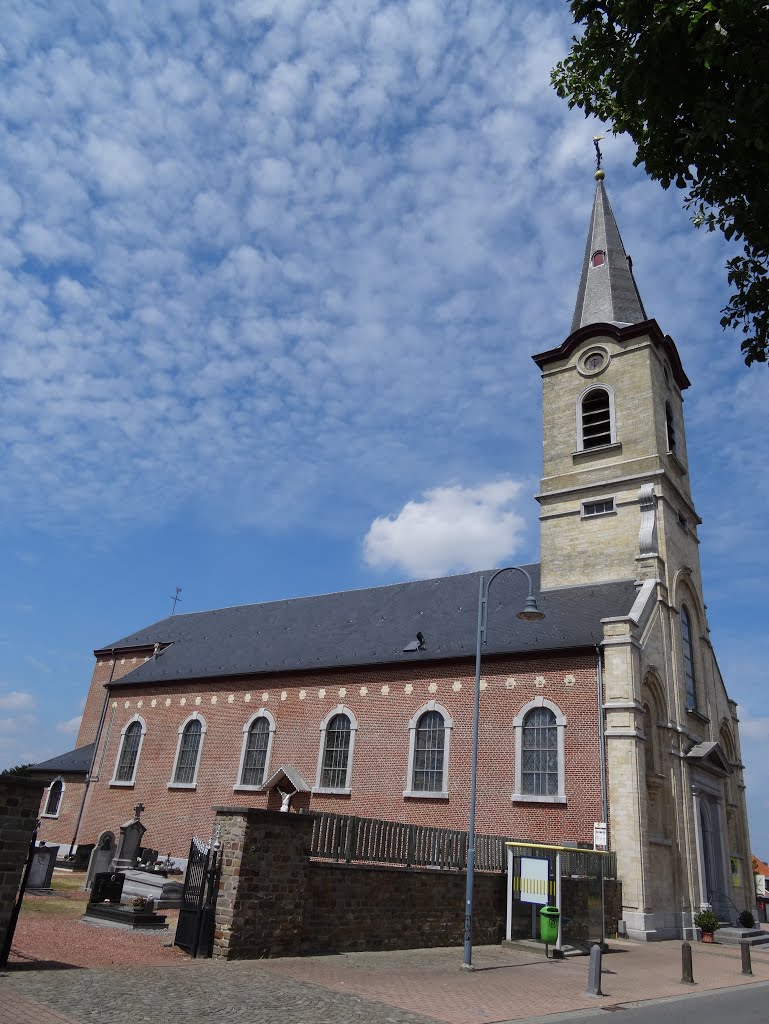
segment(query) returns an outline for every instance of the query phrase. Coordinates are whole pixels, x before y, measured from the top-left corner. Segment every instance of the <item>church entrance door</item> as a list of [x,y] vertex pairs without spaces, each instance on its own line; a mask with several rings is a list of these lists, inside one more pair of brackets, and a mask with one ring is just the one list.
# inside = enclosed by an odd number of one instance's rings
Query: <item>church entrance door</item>
[[717,803],[712,800],[702,799],[700,807],[700,823],[705,881],[706,898],[720,920],[730,920],[728,899],[725,888],[721,836],[718,824],[720,819]]

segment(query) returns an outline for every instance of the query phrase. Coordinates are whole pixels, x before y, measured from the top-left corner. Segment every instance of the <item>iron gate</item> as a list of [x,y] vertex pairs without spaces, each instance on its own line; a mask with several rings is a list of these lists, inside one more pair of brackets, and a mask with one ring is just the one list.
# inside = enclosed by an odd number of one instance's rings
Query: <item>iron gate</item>
[[174,943],[193,957],[210,957],[212,953],[214,916],[218,881],[220,872],[219,857],[220,842],[217,836],[211,843],[205,844],[195,836],[192,840]]

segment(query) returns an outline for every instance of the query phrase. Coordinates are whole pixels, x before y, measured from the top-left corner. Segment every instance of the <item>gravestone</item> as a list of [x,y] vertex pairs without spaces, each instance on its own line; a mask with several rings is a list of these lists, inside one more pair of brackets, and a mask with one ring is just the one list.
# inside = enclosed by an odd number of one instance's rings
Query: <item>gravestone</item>
[[27,883],[27,890],[50,890],[52,876],[59,849],[59,846],[48,846],[41,842],[34,852]]
[[95,875],[107,871],[115,856],[116,850],[115,837],[112,831],[106,830],[99,835],[97,842],[90,855],[84,888],[90,891]]
[[92,905],[106,902],[119,906],[121,902],[125,876],[121,873],[112,873],[108,871],[94,875],[92,891],[89,903],[88,910]]
[[139,852],[146,829],[140,820],[140,814],[145,808],[141,802],[136,805],[134,818],[127,821],[120,826],[120,837],[115,857],[108,869],[112,872],[132,869],[136,867]]
[[182,896],[184,887],[181,881],[167,878],[163,873],[139,870],[125,871],[125,882],[123,890],[123,900],[128,903],[132,897],[138,896],[153,900],[155,906],[158,910],[180,908],[182,901]]

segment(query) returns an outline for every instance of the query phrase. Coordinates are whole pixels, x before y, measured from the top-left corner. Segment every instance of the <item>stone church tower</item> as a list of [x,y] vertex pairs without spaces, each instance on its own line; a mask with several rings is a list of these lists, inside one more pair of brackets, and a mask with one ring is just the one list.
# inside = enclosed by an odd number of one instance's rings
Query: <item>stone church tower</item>
[[627,617],[603,619],[602,675],[607,818],[623,884],[624,921],[630,936],[649,939],[692,935],[692,914],[707,905],[727,919],[730,901],[740,908],[753,907],[751,863],[735,703],[728,698],[710,640],[700,572],[697,529],[700,523],[691,495],[682,398],[690,384],[673,341],[645,312],[599,170],[571,334],[559,347],[534,357],[543,374],[543,472],[540,495],[542,590],[629,579],[636,580],[637,598]]

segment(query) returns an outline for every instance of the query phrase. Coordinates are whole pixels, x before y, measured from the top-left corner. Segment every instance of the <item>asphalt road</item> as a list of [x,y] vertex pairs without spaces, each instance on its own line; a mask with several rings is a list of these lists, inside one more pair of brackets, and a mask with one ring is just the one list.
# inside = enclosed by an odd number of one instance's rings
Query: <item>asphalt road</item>
[[[611,1008],[617,1015],[616,1024],[720,1024],[767,1024],[769,1020],[769,982],[739,988],[698,994],[694,992],[682,996]],[[609,1019],[607,1012],[600,1007],[600,998],[596,998],[597,1009],[518,1020],[515,1024],[587,1024],[606,1023]]]

